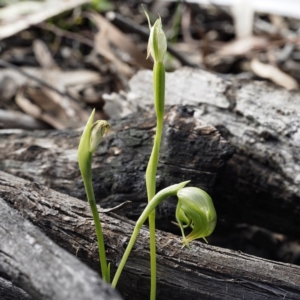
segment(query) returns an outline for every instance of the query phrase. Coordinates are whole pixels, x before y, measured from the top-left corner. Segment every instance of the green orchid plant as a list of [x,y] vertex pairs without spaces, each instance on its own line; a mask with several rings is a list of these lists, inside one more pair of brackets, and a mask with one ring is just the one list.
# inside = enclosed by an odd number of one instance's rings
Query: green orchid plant
[[[176,217],[178,224],[182,231],[183,239],[183,246],[187,245],[189,248],[189,242],[199,238],[204,238],[210,235],[216,227],[216,213],[210,196],[201,189],[193,187],[184,187],[190,181],[186,181],[181,183],[170,186],[158,192],[148,204],[136,223],[133,233],[112,282],[112,287],[115,287],[117,283],[131,251],[135,241],[142,226],[146,220],[160,203],[171,196],[178,196],[178,202],[176,212]],[[186,238],[183,229],[187,227],[191,227],[192,231]],[[154,295],[152,299],[156,299],[156,295]]]
[[[155,208],[163,201],[171,196],[177,196],[178,200],[175,217],[178,225],[182,233],[182,240],[183,246],[189,247],[189,243],[196,239],[200,238],[204,239],[212,233],[215,228],[217,218],[215,209],[211,198],[206,192],[196,187],[185,187],[189,181],[184,182],[170,186],[156,193],[156,176],[159,158],[160,147],[163,131],[163,126],[165,94],[165,71],[163,62],[167,48],[166,38],[162,28],[161,18],[157,19],[152,28],[149,17],[145,10],[150,29],[150,34],[148,46],[148,58],[151,54],[154,60],[153,77],[154,103],[157,120],[156,133],[152,150],[146,172],[146,183],[148,203],[136,224],[129,242],[112,282],[112,287],[115,288],[140,230],[145,221],[149,218],[151,279],[150,300],[156,300],[156,252],[155,229]],[[81,138],[78,150],[78,161],[87,196],[93,215],[98,243],[101,270],[103,279],[107,282],[110,282],[110,267],[107,263],[102,230],[99,215],[96,204],[92,182],[92,171],[91,167],[92,157],[104,134],[109,132],[110,126],[106,121],[98,121],[93,123],[95,111],[93,111],[88,121]],[[185,230],[189,227],[193,230],[185,237]]]
[[[157,122],[155,139],[152,151],[146,171],[146,182],[148,201],[149,203],[156,194],[156,176],[159,158],[159,153],[163,130],[163,125],[165,101],[165,70],[163,62],[167,49],[167,44],[166,37],[162,29],[161,17],[158,18],[152,28],[149,16],[144,9],[149,25],[150,33],[148,45],[147,58],[151,55],[154,61],[153,74],[154,103]],[[150,266],[151,278],[150,299],[155,299],[156,291],[156,252],[155,229],[155,210],[153,210],[149,216],[150,246]]]
[[104,134],[109,132],[110,126],[108,122],[101,120],[93,123],[95,112],[95,108],[91,114],[86,125],[81,138],[78,149],[78,161],[79,167],[84,184],[86,193],[91,209],[94,221],[97,238],[99,255],[100,259],[100,264],[102,275],[103,281],[110,283],[110,265],[107,264],[106,255],[102,230],[101,224],[98,211],[96,204],[94,192],[92,182],[92,156],[99,144]]

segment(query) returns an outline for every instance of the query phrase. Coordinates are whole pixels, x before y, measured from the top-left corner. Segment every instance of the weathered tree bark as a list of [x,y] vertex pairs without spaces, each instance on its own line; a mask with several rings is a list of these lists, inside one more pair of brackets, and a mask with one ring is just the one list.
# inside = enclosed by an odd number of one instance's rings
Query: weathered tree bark
[[[190,244],[191,249],[181,248],[181,239],[171,234],[157,231],[158,285],[158,299],[205,299],[300,299],[300,267],[262,259],[241,253],[215,247],[196,241]],[[84,202],[34,183],[0,172],[0,197],[19,211],[28,219],[38,226],[50,237],[61,246],[95,268],[99,268],[96,239],[90,210],[88,204]],[[147,299],[149,294],[149,262],[148,231],[143,227],[120,280],[118,287],[126,299]],[[103,226],[108,257],[114,270],[124,251],[133,229],[132,221],[121,218],[113,218],[109,215],[100,213]],[[19,237],[30,242],[27,236],[32,234],[26,229],[26,236],[25,231],[19,233]],[[3,260],[0,260],[0,268],[2,268]],[[28,256],[32,257],[32,253],[28,252]],[[34,265],[34,260],[30,265]],[[4,247],[1,243],[0,247]]]
[[[59,247],[43,234],[40,230],[24,219],[0,197],[0,212],[1,216],[0,229],[0,275],[5,277],[16,284],[23,289],[31,296],[36,299],[62,300],[69,299],[88,300],[92,299],[113,300],[120,300],[121,298],[111,287],[103,282],[97,274],[74,257]],[[34,194],[26,196],[34,198]]]
[[21,289],[12,284],[11,282],[5,279],[0,277],[0,299],[3,300],[33,300],[33,298],[31,297],[25,292]]
[[[226,80],[205,71],[184,68],[166,75],[166,104],[172,105],[177,104],[187,105],[195,109],[195,115],[205,122],[216,127],[224,138],[236,149],[235,153],[226,165],[225,170],[216,182],[213,197],[220,220],[230,223],[246,223],[260,226],[298,238],[300,234],[300,91],[288,91],[268,83],[238,79]],[[128,101],[133,110],[145,108],[153,102],[151,94],[152,86],[152,75],[150,71],[140,71],[130,82],[131,91],[128,95]]]
[[[216,127],[222,135],[236,150],[217,182],[213,191],[213,198],[219,217],[219,224],[247,223],[264,227],[273,231],[296,237],[300,237],[300,92],[294,91],[290,92],[267,83],[235,79],[227,81],[205,71],[184,68],[166,76],[166,104],[180,104],[192,106],[196,111],[194,116]],[[94,161],[94,181],[97,195],[103,206],[110,206],[128,199],[133,200],[133,214],[136,218],[145,204],[144,172],[151,147],[155,119],[153,115],[141,114],[113,122],[113,134],[109,136],[99,150]],[[14,132],[1,130],[0,135],[0,169],[8,172],[46,185],[81,199],[85,197],[76,162],[76,149],[80,133],[70,131],[29,133],[24,131]],[[195,130],[185,130],[183,119],[174,126],[167,116],[168,125],[165,126],[165,136],[158,176],[158,189],[182,179],[192,179],[192,185],[199,186],[211,192],[217,168],[222,165],[231,151],[209,125]],[[122,98],[119,104],[136,111],[152,105],[151,71],[142,71],[132,78],[130,84],[131,90],[126,99]],[[167,203],[158,213],[158,217],[172,216],[175,208]],[[217,151],[220,155],[215,159]],[[192,123],[201,121],[188,121]]]
[[[132,209],[129,213],[134,218],[138,217],[147,203],[145,183],[145,172],[151,151],[156,120],[153,112],[146,112],[131,115],[125,118],[111,121],[112,131],[99,146],[93,158],[93,181],[96,197],[103,207],[112,207],[126,200],[132,200]],[[1,130],[0,135],[0,169],[10,173],[50,187],[57,190],[81,199],[86,199],[85,193],[77,162],[77,151],[81,130],[53,131],[38,131],[32,132],[8,130]],[[191,179],[191,184],[211,192],[217,173],[234,151],[214,128],[193,117],[193,111],[181,106],[170,110],[166,117],[157,180],[158,190],[172,184]],[[174,217],[176,202],[170,200],[158,208],[157,217],[165,220],[167,227],[172,223],[166,217]]]

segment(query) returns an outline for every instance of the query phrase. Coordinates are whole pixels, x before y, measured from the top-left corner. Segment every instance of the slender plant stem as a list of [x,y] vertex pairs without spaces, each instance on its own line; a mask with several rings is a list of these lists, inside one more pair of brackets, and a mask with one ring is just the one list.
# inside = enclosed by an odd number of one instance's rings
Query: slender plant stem
[[132,249],[139,232],[142,225],[143,224],[141,224],[137,222],[135,226],[134,230],[131,236],[130,240],[124,253],[121,261],[116,272],[113,280],[111,285],[114,289],[115,288],[119,279],[123,269],[126,263],[130,253]]
[[93,187],[92,182],[92,174],[91,165],[92,157],[92,153],[90,153],[89,158],[87,163],[89,166],[87,171],[86,176],[83,177],[85,189],[87,195],[88,201],[90,205],[94,221],[97,239],[98,244],[98,248],[100,260],[100,265],[102,274],[102,278],[105,282],[110,283],[108,268],[106,257],[105,247],[101,224],[99,216],[99,213],[96,204]]
[[[165,72],[163,63],[159,62],[154,62],[153,76],[154,98],[157,120],[157,125],[153,148],[149,161],[146,172],[146,181],[148,201],[149,203],[155,195],[156,191],[156,176],[159,157],[159,153],[163,128],[164,106],[165,82]],[[155,229],[155,209],[149,215],[150,246],[150,257],[151,277],[151,281],[150,300],[156,300],[156,252]]]
[[122,271],[125,265],[134,244],[140,230],[142,226],[149,216],[155,209],[158,204],[168,197],[176,195],[180,189],[181,190],[188,182],[188,181],[177,184],[168,187],[162,190],[154,196],[152,200],[150,201],[137,221],[133,232],[124,254],[116,272],[113,280],[111,284],[113,288],[115,288],[120,277]]

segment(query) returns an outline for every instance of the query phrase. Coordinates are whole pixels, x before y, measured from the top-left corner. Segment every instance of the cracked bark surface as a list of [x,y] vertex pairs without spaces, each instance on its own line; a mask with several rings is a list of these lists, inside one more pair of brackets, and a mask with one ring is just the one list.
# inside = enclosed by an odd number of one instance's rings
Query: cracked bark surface
[[[12,288],[7,282],[1,279],[1,287],[0,291],[1,299],[6,300],[16,298],[17,296],[21,299],[31,299],[28,295],[35,299],[41,299],[62,300],[69,299],[88,300],[93,299],[110,300],[121,300],[121,297],[110,287],[101,280],[99,275],[86,266],[74,257],[59,247],[29,222],[25,220],[0,197],[0,212],[1,216],[0,229],[0,275],[17,285],[28,293],[27,295],[17,288]],[[12,182],[7,186],[12,186]]]
[[[300,299],[300,267],[258,258],[238,252],[211,246],[197,241],[190,243],[191,249],[181,249],[181,239],[169,233],[157,231],[158,287],[158,299],[211,299]],[[29,220],[39,227],[58,244],[72,253],[95,269],[99,269],[96,239],[94,232],[90,209],[87,203],[64,194],[59,193],[36,183],[32,183],[23,179],[15,177],[0,171],[0,197]],[[149,292],[149,262],[148,231],[145,226],[141,231],[119,283],[118,288],[126,299],[147,299]],[[112,269],[114,270],[126,246],[133,228],[132,221],[116,215],[100,213],[103,226],[108,258],[112,264]],[[3,268],[3,262],[0,258],[0,268]],[[4,248],[6,244],[0,243],[0,247]]]
[[[300,233],[300,91],[288,91],[269,83],[239,79],[225,80],[208,72],[187,68],[183,68],[167,75],[166,80],[166,105],[186,105],[195,109],[195,116],[207,123],[216,127],[221,134],[235,149],[235,153],[227,163],[225,169],[219,176],[214,189],[213,198],[220,221],[228,224],[239,223],[246,223],[255,225],[298,238]],[[133,110],[146,109],[152,104],[151,92],[152,86],[151,71],[141,71],[130,80],[130,92],[126,98]]]
[[[156,119],[153,112],[134,113],[126,118],[111,120],[111,132],[100,145],[93,157],[93,182],[97,201],[104,207],[113,207],[127,200],[132,200],[132,208],[127,210],[127,215],[136,218],[140,215],[147,202],[145,182],[145,172],[152,147]],[[217,174],[234,151],[232,147],[223,139],[215,128],[193,117],[193,110],[181,106],[170,109],[166,115],[160,159],[157,176],[157,190],[161,189],[172,184],[191,179],[191,185],[202,188],[208,192],[212,191]],[[85,193],[77,162],[77,148],[82,130],[48,131],[32,131],[0,130],[0,169],[7,172],[50,187],[80,199],[86,199]],[[170,219],[174,220],[176,205],[177,200],[173,199],[162,204],[157,211],[157,218],[161,220],[161,227],[168,228],[171,224]]]
[[5,300],[33,300],[33,298],[29,296],[26,292],[21,289],[17,287],[9,281],[5,279],[0,277],[0,299]]
[[[223,143],[219,144],[219,159],[213,160],[209,153],[215,153],[210,147],[218,143],[219,138],[210,140],[209,136],[213,136],[212,131],[203,129],[204,134],[186,133],[182,129],[170,135],[171,126],[165,126],[165,138],[158,173],[158,189],[183,179],[192,179],[192,185],[201,187],[212,194],[217,211],[219,224],[247,224],[260,226],[296,238],[300,236],[300,93],[296,91],[288,91],[267,83],[238,79],[226,80],[205,71],[183,68],[166,76],[166,105],[185,105],[194,109],[197,122],[213,125],[235,149],[235,154],[229,159],[233,151]],[[138,114],[112,122],[113,132],[101,146],[94,160],[94,182],[98,199],[104,207],[110,207],[125,200],[133,200],[132,217],[137,217],[146,203],[144,172],[151,147],[155,119],[151,113],[142,112],[152,106],[152,73],[148,71],[140,71],[129,82],[131,90],[126,97],[119,95],[113,95],[120,106],[133,111],[141,110]],[[85,198],[82,184],[75,161],[77,144],[80,133],[76,131],[45,132],[7,131],[1,130],[0,135],[0,169],[8,172],[46,185],[81,199]],[[165,220],[174,214],[174,205],[167,202],[158,211],[158,218]],[[225,160],[228,161],[214,185],[218,167],[223,165]],[[169,219],[161,228],[169,229]],[[180,143],[184,138],[188,138],[188,143]],[[187,107],[185,115],[190,111]]]
[[[192,178],[192,185],[199,186],[212,193],[218,216],[218,225],[247,223],[260,226],[292,236],[300,236],[300,187],[299,183],[300,157],[300,133],[299,92],[289,92],[266,83],[235,79],[226,81],[207,72],[185,68],[167,76],[167,104],[184,104],[184,108],[175,109],[177,117],[167,116],[164,131],[165,136],[158,175],[158,189],[174,183]],[[299,299],[299,267],[258,258],[229,250],[209,246],[196,242],[191,251],[175,250],[180,242],[174,235],[159,232],[159,239],[164,247],[159,248],[159,261],[160,299],[183,299],[187,297],[205,299]],[[151,148],[155,118],[150,112],[144,112],[152,102],[151,72],[139,72],[131,81],[131,90],[126,99],[133,111],[140,109],[139,113],[112,121],[113,132],[101,144],[93,160],[94,182],[97,197],[103,207],[111,207],[126,200],[133,200],[131,217],[137,217],[145,205],[144,173]],[[76,151],[81,131],[36,131],[0,130],[0,169],[42,184],[82,199],[86,198],[76,162]],[[148,264],[147,231],[143,230],[140,236],[142,240],[137,245],[119,287],[128,299],[148,298]],[[75,230],[77,217],[68,215],[64,221],[65,230],[46,218],[38,223],[34,220],[34,213],[29,212],[33,216],[31,220],[46,230],[53,230],[48,234],[57,242],[93,267],[98,268],[97,257],[90,254],[89,248],[96,247],[82,241],[77,243]],[[106,235],[109,257],[114,265],[119,260],[132,228],[129,221],[115,218],[109,224],[122,224],[115,229],[122,236],[114,235],[112,230]],[[174,215],[174,199],[159,207],[158,216],[163,228],[167,228]],[[50,191],[46,189],[42,195],[34,194],[38,202],[48,198]],[[79,208],[76,214],[92,222]],[[83,240],[91,235],[92,228],[81,235]],[[26,188],[22,185],[12,198]],[[105,227],[109,228],[103,214]],[[232,148],[222,137],[231,142]],[[45,188],[37,185],[36,190]],[[222,171],[222,167],[232,155]],[[63,242],[69,239],[76,242]],[[116,251],[113,245],[120,246]],[[195,111],[193,119],[191,108]],[[110,236],[115,239],[110,243]]]

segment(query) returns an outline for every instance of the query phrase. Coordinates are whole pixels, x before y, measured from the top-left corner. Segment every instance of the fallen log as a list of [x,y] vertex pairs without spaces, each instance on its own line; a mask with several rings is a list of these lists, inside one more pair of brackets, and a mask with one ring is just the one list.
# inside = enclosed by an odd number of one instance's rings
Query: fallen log
[[[187,105],[195,110],[195,116],[218,129],[221,134],[235,149],[235,153],[227,163],[225,168],[218,178],[214,188],[213,199],[221,222],[225,225],[230,224],[247,223],[267,228],[274,232],[278,232],[298,238],[300,233],[300,91],[288,91],[269,83],[235,78],[226,80],[208,72],[187,68],[183,68],[167,75],[166,80],[166,105]],[[152,75],[150,71],[140,71],[130,81],[130,92],[127,96],[126,108],[130,107],[134,111],[143,109],[147,110],[152,104]]]
[[[300,91],[287,91],[268,83],[238,79],[226,80],[205,71],[184,68],[166,75],[166,104],[187,105],[195,110],[194,116],[218,129],[221,134],[235,149],[235,153],[225,166],[212,190],[217,172],[211,166],[221,167],[233,152],[219,137],[210,139],[214,134],[210,127],[204,127],[194,135],[193,131],[186,132],[182,129],[170,135],[171,126],[165,125],[165,136],[170,138],[164,141],[158,173],[158,190],[183,178],[192,180],[192,184],[203,188],[212,194],[219,218],[219,224],[237,224],[246,223],[263,227],[296,238],[300,236],[300,150],[300,112],[299,108]],[[137,218],[145,204],[144,172],[151,147],[155,120],[152,113],[141,113],[112,122],[114,132],[103,144],[95,158],[94,169],[96,192],[103,207],[109,207],[129,199],[133,201],[132,215]],[[76,163],[76,149],[80,133],[75,131],[62,131],[55,133],[0,130],[0,169],[8,172],[46,185],[81,199],[85,198],[83,187]],[[129,81],[131,90],[127,97],[115,95],[110,97],[109,105],[118,101],[109,111],[116,111],[123,116],[128,111],[146,110],[153,104],[151,71],[141,71]],[[174,214],[174,206],[169,202],[159,209],[158,217],[164,219]],[[209,147],[218,144],[219,158],[213,161],[209,153],[217,153]],[[181,121],[174,128],[180,128],[185,124]],[[185,116],[191,111],[187,107]],[[188,136],[188,142],[182,142]],[[161,227],[169,229],[167,224]],[[199,147],[206,150],[200,152]]]
[[[300,267],[263,259],[237,252],[212,246],[196,241],[190,244],[191,249],[181,248],[181,240],[173,234],[157,231],[158,289],[158,299],[162,300],[167,299],[220,299],[300,299]],[[0,197],[41,229],[58,244],[94,268],[99,269],[97,246],[90,209],[87,203],[64,194],[59,193],[36,183],[32,183],[23,179],[15,177],[0,171]],[[143,227],[117,287],[126,299],[147,299],[149,294],[149,264],[148,229]],[[124,218],[113,214],[115,218],[107,214],[100,213],[103,227],[108,258],[112,265],[113,272],[121,258],[133,228],[132,222]],[[0,269],[4,262],[0,259]],[[33,261],[27,263],[34,265]]]
[[[68,253],[56,245],[37,228],[29,222],[25,220],[0,197],[0,213],[1,217],[0,228],[0,275],[11,281],[27,292],[33,299],[52,300],[76,299],[81,300],[99,299],[104,300],[121,300],[121,297],[109,286],[102,281],[97,273],[93,271]],[[31,299],[27,295],[23,293],[18,289],[13,289],[6,283],[5,292],[0,292],[2,295],[1,299],[13,299],[8,295],[17,295],[23,299]],[[4,289],[5,280],[1,280],[1,285]]]
[[[151,151],[156,121],[154,112],[145,112],[130,115],[122,119],[111,120],[111,132],[98,147],[93,159],[93,181],[96,198],[102,207],[113,207],[127,200],[132,200],[132,209],[126,213],[136,219],[141,213],[146,204],[145,172]],[[44,131],[0,130],[0,169],[7,172],[50,187],[80,199],[86,199],[85,193],[77,162],[77,149],[82,129],[80,130]],[[197,186],[211,193],[218,172],[233,153],[232,147],[223,139],[215,128],[193,117],[193,111],[184,107],[174,107],[166,115],[157,180],[157,190],[181,181],[190,180],[193,186]],[[159,206],[156,217],[166,223],[162,227],[170,227],[171,223],[167,218],[174,218],[176,203],[171,200]]]

